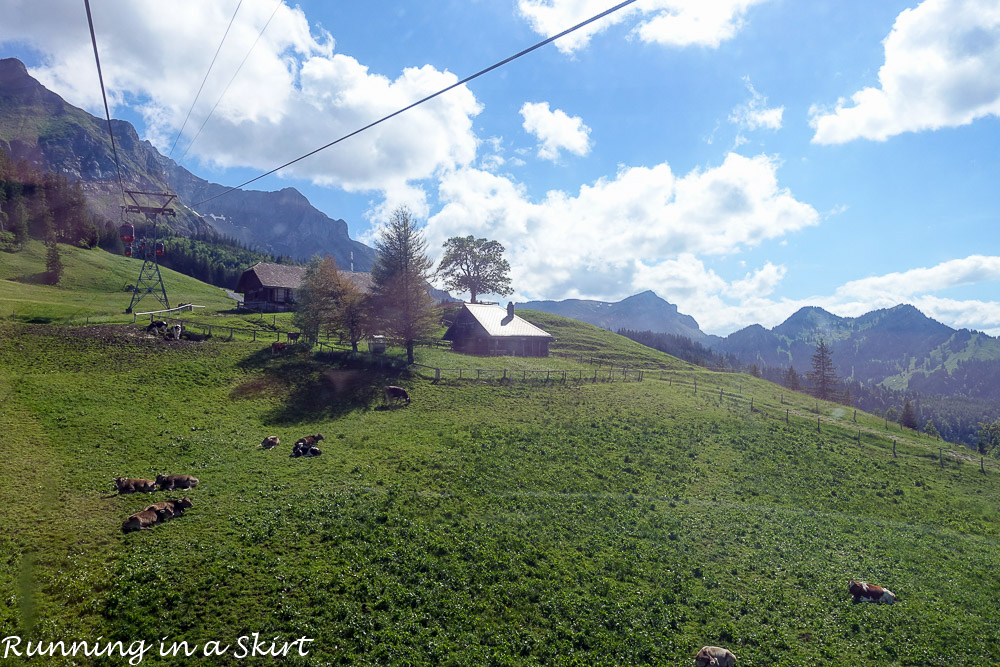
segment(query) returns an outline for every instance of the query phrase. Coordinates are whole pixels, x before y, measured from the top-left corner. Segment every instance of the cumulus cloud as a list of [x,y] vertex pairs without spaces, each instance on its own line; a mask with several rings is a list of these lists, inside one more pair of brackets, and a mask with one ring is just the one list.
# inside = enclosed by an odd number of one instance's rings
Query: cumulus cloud
[[[722,42],[732,38],[743,25],[745,15],[749,8],[767,0],[645,0],[622,9],[556,41],[557,48],[568,54],[586,46],[594,35],[614,25],[638,18],[632,34],[644,42],[679,47],[696,45],[717,48]],[[518,0],[518,10],[536,33],[545,36],[554,35],[614,5],[606,0]]]
[[[283,3],[189,154],[222,167],[244,167],[264,171],[300,156],[459,80],[454,74],[427,65],[407,68],[390,76],[374,72],[350,55],[336,52],[333,35],[313,29],[301,9]],[[106,87],[114,106],[127,102],[144,114],[149,139],[161,149],[168,149],[193,100],[192,83],[203,79],[214,50],[232,15],[232,7],[192,0],[163,3],[136,3],[125,0],[109,0],[96,6],[94,18]],[[421,201],[412,191],[414,182],[467,164],[475,158],[478,143],[471,123],[482,108],[471,92],[464,86],[286,169],[285,174],[352,191],[383,191],[396,200]],[[83,6],[69,0],[48,3],[21,3],[0,22],[0,41],[25,41],[46,56],[47,63],[31,71],[35,77],[72,103],[104,116]],[[275,8],[273,0],[244,0],[209,78],[203,94],[186,130],[193,135]],[[185,30],[163,29],[182,24]]]
[[[698,256],[731,254],[818,223],[820,217],[812,207],[799,201],[777,182],[778,163],[768,156],[746,157],[730,153],[721,164],[676,176],[666,162],[652,167],[622,167],[613,178],[604,178],[580,188],[578,192],[549,191],[541,201],[531,201],[523,185],[506,176],[471,168],[458,169],[442,177],[438,198],[443,208],[428,220],[428,236],[431,248],[439,248],[446,238],[471,233],[499,240],[507,249],[516,288],[524,298],[611,298],[669,283],[672,297],[684,290],[693,295],[710,284],[710,292],[728,289],[722,280],[705,268]],[[761,286],[780,278],[781,269],[770,265],[747,280]]]
[[553,161],[557,160],[562,150],[581,156],[588,154],[591,147],[590,135],[591,129],[577,116],[570,116],[560,109],[550,110],[548,102],[524,103],[519,112],[523,118],[523,126],[525,130],[536,137],[539,142],[538,157]]
[[815,128],[814,143],[837,144],[860,138],[882,141],[897,134],[965,125],[983,117],[1000,115],[1000,5],[990,0],[927,0],[899,14],[891,31],[884,41],[885,61],[878,74],[879,87],[866,87],[852,95],[850,101],[840,99],[832,110],[815,107],[810,111],[811,125]]
[[1000,279],[1000,257],[992,256],[973,255],[968,257],[944,262],[933,267],[919,268],[856,280],[847,283],[837,290],[837,295],[868,299],[880,297],[898,302],[915,295],[939,291],[959,286],[968,285]]

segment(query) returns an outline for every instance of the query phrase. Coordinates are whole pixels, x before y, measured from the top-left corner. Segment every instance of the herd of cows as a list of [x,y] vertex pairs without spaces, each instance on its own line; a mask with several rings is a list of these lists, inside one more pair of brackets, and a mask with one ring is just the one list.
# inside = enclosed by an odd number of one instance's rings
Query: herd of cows
[[[154,525],[175,517],[182,515],[184,511],[192,505],[190,498],[184,498],[163,501],[149,505],[145,509],[131,515],[123,522],[122,527],[123,532],[149,529]],[[119,494],[125,494],[137,492],[152,493],[158,489],[166,491],[177,489],[191,489],[199,483],[198,479],[190,475],[167,475],[157,474],[155,481],[143,478],[116,478],[113,483]]]

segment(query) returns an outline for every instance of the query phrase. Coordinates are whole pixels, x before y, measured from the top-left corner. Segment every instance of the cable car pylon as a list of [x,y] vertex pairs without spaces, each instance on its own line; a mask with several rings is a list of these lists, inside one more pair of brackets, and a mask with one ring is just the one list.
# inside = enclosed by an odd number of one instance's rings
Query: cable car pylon
[[[140,241],[134,249],[131,243],[135,240],[133,225],[126,223],[122,225],[121,232],[122,241],[127,243],[126,256],[137,255],[143,257],[143,263],[137,280],[133,288],[131,301],[125,312],[130,314],[141,299],[148,295],[155,297],[166,309],[170,308],[168,299],[159,269],[158,260],[164,253],[163,243],[159,241],[157,225],[159,216],[173,217],[176,212],[167,206],[177,195],[169,193],[153,193],[137,191],[125,191],[135,204],[122,206],[123,217],[133,213],[142,213],[147,221],[147,229],[151,228],[151,238]],[[139,202],[138,196],[149,198],[160,198],[161,203],[157,205],[144,205]]]

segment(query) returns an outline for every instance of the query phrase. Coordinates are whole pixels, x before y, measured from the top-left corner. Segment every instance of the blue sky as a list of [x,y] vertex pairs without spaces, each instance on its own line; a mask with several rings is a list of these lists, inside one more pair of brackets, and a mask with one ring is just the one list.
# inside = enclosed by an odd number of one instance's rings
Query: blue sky
[[[295,186],[329,216],[347,220],[352,236],[370,243],[390,209],[405,203],[423,224],[435,258],[449,236],[471,234],[498,240],[507,248],[517,300],[587,298],[614,301],[649,288],[696,318],[704,330],[722,335],[753,323],[774,326],[803,305],[818,305],[845,317],[906,302],[949,325],[1000,334],[1000,196],[1000,4],[996,0],[854,1],[730,0],[642,0],[584,29],[250,187],[261,190]],[[525,0],[406,3],[284,2],[273,0],[182,0],[168,3],[92,0],[94,19],[113,116],[129,120],[164,153],[169,152],[188,112],[192,113],[171,156],[200,177],[231,186],[283,164],[611,6],[608,0]],[[83,2],[40,3],[13,1],[0,25],[0,56],[21,58],[35,77],[70,102],[103,116]],[[192,103],[220,42],[222,47],[196,104]]]

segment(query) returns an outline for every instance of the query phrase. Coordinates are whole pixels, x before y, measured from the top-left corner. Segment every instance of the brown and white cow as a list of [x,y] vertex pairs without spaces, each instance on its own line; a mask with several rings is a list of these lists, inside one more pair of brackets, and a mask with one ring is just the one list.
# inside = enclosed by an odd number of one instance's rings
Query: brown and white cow
[[705,646],[699,651],[694,660],[697,667],[734,667],[736,659],[734,654],[728,650],[723,648],[712,646]]
[[856,603],[863,601],[888,604],[894,604],[896,595],[893,592],[885,588],[863,582],[856,582],[849,579],[848,588],[849,592],[853,597],[853,602]]
[[286,343],[279,342],[275,341],[276,342],[271,343],[270,349],[272,356],[279,355],[283,354],[286,350],[287,346]]
[[146,507],[144,511],[152,511],[157,513],[160,521],[182,515],[184,511],[192,506],[191,500],[187,496],[182,498],[158,502]]
[[406,390],[402,387],[389,385],[384,388],[385,394],[385,401],[386,403],[404,400],[406,404],[410,404],[410,398]]
[[276,447],[280,444],[280,440],[278,436],[266,436],[263,440],[259,446],[265,449],[272,449]]
[[319,441],[324,439],[321,433],[310,436],[305,436],[294,443],[291,457],[308,456],[319,456],[321,452],[316,445]]

